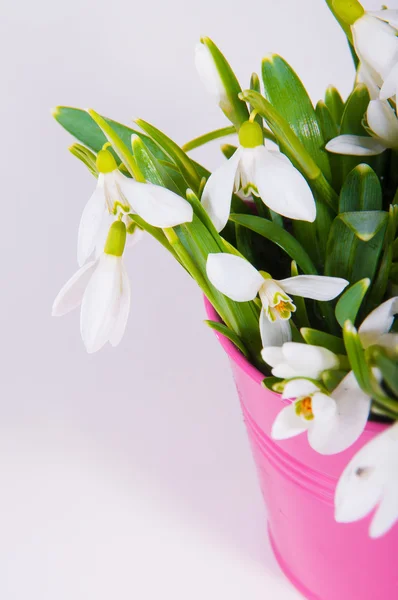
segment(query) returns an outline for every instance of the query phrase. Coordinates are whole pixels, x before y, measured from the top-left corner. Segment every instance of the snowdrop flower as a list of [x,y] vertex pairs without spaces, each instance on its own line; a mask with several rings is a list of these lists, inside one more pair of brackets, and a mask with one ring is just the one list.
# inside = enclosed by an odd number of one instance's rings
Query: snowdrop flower
[[124,334],[130,307],[130,286],[127,274],[122,260],[126,239],[126,227],[123,221],[116,221],[111,226],[103,252],[97,259],[89,262],[79,269],[63,287],[54,302],[52,312],[53,316],[61,316],[69,312],[81,304],[80,325],[82,339],[89,354],[98,351],[108,340],[113,347],[118,345]]
[[289,320],[292,314],[296,309],[292,299],[288,294],[296,295],[319,300],[330,300],[336,297],[349,284],[346,280],[338,278],[308,275],[301,275],[280,280],[274,280],[267,273],[258,271],[246,260],[242,257],[226,253],[208,254],[206,268],[208,279],[219,291],[233,300],[242,302],[254,300],[258,293],[262,306],[260,317],[260,329],[263,345],[278,346],[291,339]]
[[398,119],[394,110],[387,101],[376,99],[369,102],[366,114],[370,137],[347,134],[338,136],[329,141],[326,145],[326,149],[330,152],[340,154],[362,156],[372,156],[384,152],[387,148],[398,149]]
[[98,153],[96,162],[99,173],[97,186],[93,194],[83,210],[78,233],[78,262],[81,267],[90,256],[104,232],[109,226],[109,215],[127,214],[131,212],[137,214],[148,223],[153,226],[162,228],[171,227],[192,220],[193,212],[191,205],[183,198],[164,188],[148,183],[141,183],[125,176],[118,170],[116,162],[112,154],[108,150],[104,149]]
[[386,99],[396,94],[398,82],[397,78],[398,70],[398,10],[383,10],[371,12],[366,12],[357,0],[333,0],[333,6],[338,14],[351,28],[355,50],[361,63],[366,66],[376,84],[382,88],[381,98]]
[[245,196],[252,194],[260,197],[266,206],[278,213],[288,218],[314,222],[316,215],[316,205],[310,188],[305,179],[285,155],[278,151],[268,150],[264,145],[262,130],[257,122],[246,121],[239,129],[239,141],[240,145],[231,158],[215,171],[210,176],[205,186],[202,197],[203,204],[218,231],[223,229],[229,219],[232,192],[241,190]]
[[342,523],[354,522],[363,518],[376,508],[370,524],[369,535],[373,538],[379,537],[386,533],[398,520],[398,421],[396,423],[370,441],[354,456],[345,469],[338,482],[335,495],[335,520]]
[[284,379],[297,378],[308,378],[316,380],[320,378],[322,374],[325,370],[338,369],[340,366],[340,360],[338,356],[326,348],[297,342],[286,342],[282,347],[272,346],[264,347],[262,351],[262,357],[264,361],[272,367],[272,375],[276,377]]
[[282,398],[295,398],[294,402],[282,409],[273,423],[271,434],[273,439],[281,440],[293,437],[307,431],[309,445],[317,452],[323,454],[333,454],[343,451],[354,443],[362,433],[366,425],[370,407],[370,398],[360,389],[353,372],[349,372],[336,388],[331,395],[323,391],[321,387],[306,379],[293,379],[285,385]]

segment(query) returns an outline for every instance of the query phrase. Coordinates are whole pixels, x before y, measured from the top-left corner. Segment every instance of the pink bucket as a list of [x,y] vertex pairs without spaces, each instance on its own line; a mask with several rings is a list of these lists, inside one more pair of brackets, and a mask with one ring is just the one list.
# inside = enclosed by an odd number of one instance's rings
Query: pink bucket
[[[252,366],[228,339],[216,333],[221,344],[229,357],[268,515],[269,535],[275,555],[282,569],[288,578],[306,598],[313,600],[389,600],[398,599],[398,526],[393,527],[387,534],[375,541],[368,536],[370,517],[351,524],[339,524],[334,521],[334,493],[338,478],[353,455],[385,427],[381,424],[369,422],[360,439],[349,449],[337,455],[322,456],[311,449],[304,434],[286,441],[273,441],[270,436],[271,426],[277,414],[288,401],[281,400],[281,396],[261,386],[264,376]],[[210,320],[220,320],[210,303],[206,300],[206,310]]]

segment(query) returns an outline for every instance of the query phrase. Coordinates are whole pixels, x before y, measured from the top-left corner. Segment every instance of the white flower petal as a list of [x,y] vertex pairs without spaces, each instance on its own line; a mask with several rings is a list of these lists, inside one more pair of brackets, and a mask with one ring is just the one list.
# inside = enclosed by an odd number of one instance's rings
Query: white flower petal
[[337,277],[333,277],[310,275],[300,275],[284,279],[277,282],[284,290],[286,293],[322,301],[331,300],[337,297],[349,283],[347,280]]
[[397,95],[398,91],[398,57],[396,63],[387,76],[384,81],[380,91],[380,100],[386,100],[393,97]]
[[207,276],[211,283],[222,293],[233,300],[240,302],[253,300],[256,296],[264,280],[258,271],[245,259],[235,255],[224,253],[209,254],[207,259],[206,268]]
[[285,386],[282,394],[282,398],[287,399],[292,399],[309,396],[319,391],[319,387],[311,381],[307,379],[293,379],[287,382]]
[[212,55],[204,43],[197,43],[195,50],[195,65],[198,73],[203,84],[207,90],[216,100],[218,104],[225,104],[227,101],[227,94],[214,61]]
[[379,98],[380,89],[375,80],[370,69],[364,63],[360,63],[359,67],[357,71],[357,77],[356,81],[359,83],[363,83],[367,86],[370,96],[372,100]]
[[211,174],[205,185],[202,196],[201,201],[217,231],[221,231],[225,226],[229,218],[231,202],[231,198],[234,187],[235,178],[239,164],[241,151],[239,148],[230,159],[225,162]]
[[136,180],[125,178],[121,189],[132,208],[142,219],[152,226],[162,228],[173,227],[180,224],[192,221],[193,215],[193,210],[191,205],[183,198],[171,191],[160,186],[147,183],[136,182]]
[[61,316],[69,312],[80,305],[83,297],[84,292],[96,265],[96,261],[91,261],[86,264],[77,271],[62,288],[56,298],[53,304],[52,311],[52,316]]
[[393,323],[395,314],[398,314],[398,295],[384,302],[367,316],[361,325],[358,330],[362,345],[366,348],[373,344],[378,343],[379,338],[384,334],[389,332]]
[[273,367],[284,361],[284,356],[281,348],[277,346],[271,346],[265,345],[261,353],[263,360],[272,367]]
[[293,403],[282,409],[278,414],[272,426],[271,437],[276,440],[281,440],[290,438],[302,433],[308,429],[310,421],[307,422],[296,414],[296,410],[295,403]]
[[318,379],[321,373],[325,370],[337,368],[339,365],[339,359],[333,352],[323,347],[294,342],[289,342],[283,345],[282,351],[286,362],[301,376],[314,379]]
[[313,195],[309,186],[305,179],[297,169],[288,161],[287,157],[280,159],[275,152],[270,152],[262,145],[255,148],[256,153],[255,168],[255,183],[262,201],[271,209],[281,215],[294,219],[314,222],[316,215],[316,207]]
[[368,124],[371,129],[384,146],[391,148],[398,148],[398,120],[393,109],[391,107],[387,101],[375,100],[371,100],[368,106],[367,113],[367,118]]
[[325,149],[330,152],[343,155],[366,156],[370,156],[377,155],[386,150],[385,146],[373,138],[369,137],[346,134],[335,137],[326,144]]
[[344,378],[333,392],[332,397],[335,402],[336,408],[336,412],[335,417],[325,421],[325,422],[315,419],[313,429],[309,438],[309,442],[313,449],[322,454],[333,454],[341,452],[351,446],[359,437],[365,428],[368,418],[370,408],[371,400],[361,389],[358,384],[354,375],[351,371]]
[[100,173],[96,189],[87,203],[82,214],[79,226],[78,235],[77,255],[79,267],[83,265],[93,252],[104,215],[106,215],[106,209],[104,189],[104,175]]
[[374,515],[370,526],[369,533],[370,537],[375,538],[382,536],[398,521],[398,479],[396,475],[392,474],[392,479],[387,484],[383,491],[383,497]]
[[398,29],[398,9],[387,9],[385,10],[371,11],[367,11],[367,14],[387,22],[392,26]]
[[110,344],[115,347],[119,344],[124,334],[130,310],[130,298],[131,294],[130,289],[130,283],[124,264],[122,264],[122,280],[121,285],[122,287],[118,315],[112,331],[110,334],[109,339]]
[[398,47],[398,40],[395,36],[395,29],[377,18],[366,14],[355,22],[351,28],[352,29],[354,45],[360,61],[365,63],[384,80],[392,66],[392,62],[396,54]]
[[96,269],[87,287],[82,301],[80,325],[82,338],[88,352],[92,353],[97,351],[108,341],[115,324],[119,312],[120,300],[122,289],[122,261],[121,257],[103,254],[100,258]]
[[335,417],[337,410],[337,406],[335,400],[330,396],[324,393],[316,392],[312,397],[312,411],[314,415],[316,425],[322,422],[326,422],[330,420]]
[[266,316],[263,308],[260,313],[260,318],[259,322],[260,332],[263,347],[272,346],[272,347],[281,346],[286,342],[292,340],[291,328],[289,320],[278,319],[274,322],[270,322]]

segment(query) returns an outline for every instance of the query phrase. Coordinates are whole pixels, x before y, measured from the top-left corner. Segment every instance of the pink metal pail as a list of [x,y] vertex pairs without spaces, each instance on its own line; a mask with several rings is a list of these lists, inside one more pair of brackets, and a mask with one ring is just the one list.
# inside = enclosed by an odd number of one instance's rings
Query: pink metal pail
[[[282,400],[280,395],[272,392],[261,386],[264,376],[252,366],[228,339],[221,335],[216,335],[229,357],[268,515],[269,534],[275,555],[282,569],[289,579],[306,598],[313,600],[398,600],[398,526],[393,527],[387,534],[377,539],[371,539],[367,536],[371,516],[352,524],[339,524],[334,521],[334,492],[339,477],[347,463],[358,450],[385,427],[370,421],[360,439],[346,451],[333,456],[322,456],[311,449],[304,434],[285,441],[273,441],[270,436],[271,426],[277,414],[288,401]],[[212,306],[206,300],[206,310],[210,320],[220,320]]]

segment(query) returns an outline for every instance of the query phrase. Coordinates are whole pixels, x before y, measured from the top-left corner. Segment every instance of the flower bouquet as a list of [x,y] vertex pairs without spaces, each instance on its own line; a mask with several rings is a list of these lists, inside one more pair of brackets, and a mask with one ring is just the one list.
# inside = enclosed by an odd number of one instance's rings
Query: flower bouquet
[[[368,14],[357,0],[325,0],[345,33],[357,71],[352,91],[345,102],[332,85],[314,107],[299,77],[279,55],[266,55],[261,64],[261,78],[253,72],[248,89],[243,90],[225,57],[209,38],[202,38],[196,49],[195,62],[200,77],[231,124],[180,146],[155,126],[138,118],[137,131],[92,111],[58,106],[53,116],[78,141],[69,148],[97,180],[94,193],[83,210],[78,233],[77,254],[79,269],[57,294],[52,313],[59,317],[81,304],[80,323],[82,338],[88,352],[96,352],[107,342],[116,347],[123,335],[130,307],[130,281],[123,264],[123,254],[145,234],[155,237],[196,281],[207,299],[208,325],[215,330],[230,357],[269,514],[270,534],[279,560],[288,575],[309,598],[392,598],[398,587],[391,563],[398,548],[398,393],[398,291],[398,120],[396,110],[398,79],[398,11],[385,9]],[[237,133],[238,145],[222,144],[223,162],[212,174],[190,157],[188,152],[208,142]]]

